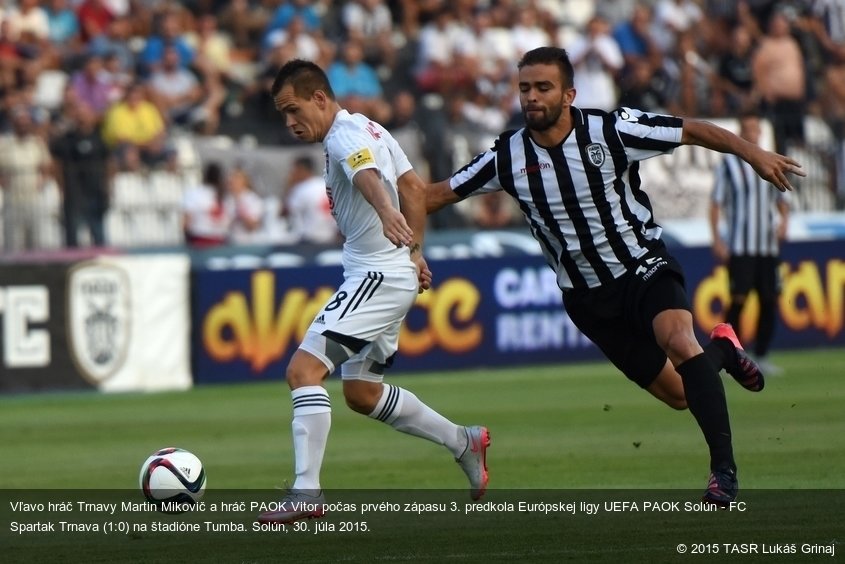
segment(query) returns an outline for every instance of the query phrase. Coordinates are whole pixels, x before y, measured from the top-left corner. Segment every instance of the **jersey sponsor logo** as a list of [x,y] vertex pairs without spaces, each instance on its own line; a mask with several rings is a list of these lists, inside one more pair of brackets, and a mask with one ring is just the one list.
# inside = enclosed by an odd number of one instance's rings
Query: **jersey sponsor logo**
[[351,169],[354,171],[366,165],[372,164],[376,163],[372,154],[369,148],[365,148],[348,157],[346,160]]
[[603,147],[598,143],[593,143],[585,146],[585,151],[588,159],[591,164],[599,168],[605,161],[605,153]]
[[537,164],[531,165],[520,169],[520,174],[523,175],[539,172],[542,170],[550,169],[553,166],[549,163],[545,162],[538,162]]
[[94,384],[100,383],[109,378],[122,367],[128,351],[130,326],[130,282],[126,272],[114,265],[89,262],[78,265],[70,271],[68,284],[67,319],[71,355],[81,375]]
[[668,265],[668,262],[663,257],[657,256],[644,259],[645,265],[639,265],[635,272],[638,275],[642,277],[643,281],[647,281],[659,270],[663,267]]
[[381,138],[381,134],[376,127],[376,125],[371,121],[367,124],[366,130],[375,140],[379,140]]
[[335,208],[335,201],[333,197],[333,188],[327,184],[326,188],[327,202],[328,209],[332,216],[336,216],[337,214]]

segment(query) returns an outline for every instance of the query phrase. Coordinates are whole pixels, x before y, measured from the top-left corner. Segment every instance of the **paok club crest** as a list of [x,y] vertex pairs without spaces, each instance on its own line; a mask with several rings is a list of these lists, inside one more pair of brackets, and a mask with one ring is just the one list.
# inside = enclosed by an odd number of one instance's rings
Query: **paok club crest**
[[605,161],[605,153],[603,147],[598,143],[593,143],[588,145],[587,145],[585,149],[586,155],[590,163],[596,167],[602,166]]
[[130,285],[127,274],[117,266],[95,261],[79,264],[71,270],[68,283],[67,316],[69,342],[73,359],[81,375],[93,383],[97,384],[109,378],[123,365],[129,345],[130,311],[129,303]]

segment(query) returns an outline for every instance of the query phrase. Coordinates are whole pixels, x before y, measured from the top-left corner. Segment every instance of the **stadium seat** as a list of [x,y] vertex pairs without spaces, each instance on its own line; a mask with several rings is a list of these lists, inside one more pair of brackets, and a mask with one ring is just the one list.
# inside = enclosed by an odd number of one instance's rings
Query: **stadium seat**
[[182,226],[182,217],[180,209],[177,207],[175,208],[161,209],[158,218],[159,232],[161,237],[158,242],[162,244],[171,245],[180,244],[184,243],[184,236]]
[[183,191],[183,180],[179,175],[166,171],[155,171],[149,175],[150,195],[151,202],[155,207],[162,208],[169,208],[174,207],[179,208],[181,204]]
[[127,226],[129,220],[125,212],[111,209],[107,211],[104,221],[105,223],[106,239],[110,245],[117,246],[127,246],[130,241]]
[[128,211],[141,206],[149,205],[150,200],[145,180],[140,174],[129,172],[124,172],[116,175],[113,182],[112,205],[117,211]]
[[37,238],[40,244],[41,248],[46,248],[53,249],[62,247],[64,242],[62,220],[62,197],[61,190],[55,180],[51,179],[42,186],[40,197],[40,208],[42,211],[42,220],[37,229],[39,231]]

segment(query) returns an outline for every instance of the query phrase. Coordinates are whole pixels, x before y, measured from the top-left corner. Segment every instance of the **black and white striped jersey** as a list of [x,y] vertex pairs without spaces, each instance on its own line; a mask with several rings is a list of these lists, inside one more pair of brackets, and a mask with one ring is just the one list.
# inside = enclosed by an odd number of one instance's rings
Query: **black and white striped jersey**
[[813,0],[811,10],[812,15],[821,20],[831,40],[836,43],[842,43],[845,39],[845,1],[841,0]]
[[735,155],[727,154],[716,170],[712,200],[724,210],[724,216],[727,229],[726,240],[731,255],[764,256],[777,256],[779,247],[776,233],[777,203],[785,200],[785,194],[780,192],[770,183],[762,179],[750,165]]
[[621,276],[659,240],[662,230],[654,221],[649,198],[641,188],[638,161],[673,151],[681,143],[683,124],[682,118],[654,114],[622,107],[612,113],[571,107],[574,128],[562,143],[554,147],[542,147],[534,142],[525,128],[506,132],[499,136],[493,148],[481,154],[453,175],[450,181],[451,189],[461,198],[492,191],[504,190],[516,199],[549,265],[556,271],[558,285],[563,289],[597,287]]

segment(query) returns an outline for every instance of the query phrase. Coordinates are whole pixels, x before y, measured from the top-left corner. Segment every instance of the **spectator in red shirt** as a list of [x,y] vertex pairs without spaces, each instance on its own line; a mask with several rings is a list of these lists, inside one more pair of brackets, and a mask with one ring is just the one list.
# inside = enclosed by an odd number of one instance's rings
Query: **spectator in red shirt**
[[110,23],[115,19],[115,15],[111,11],[104,0],[86,0],[79,6],[77,15],[79,20],[83,41],[87,42],[105,32]]

